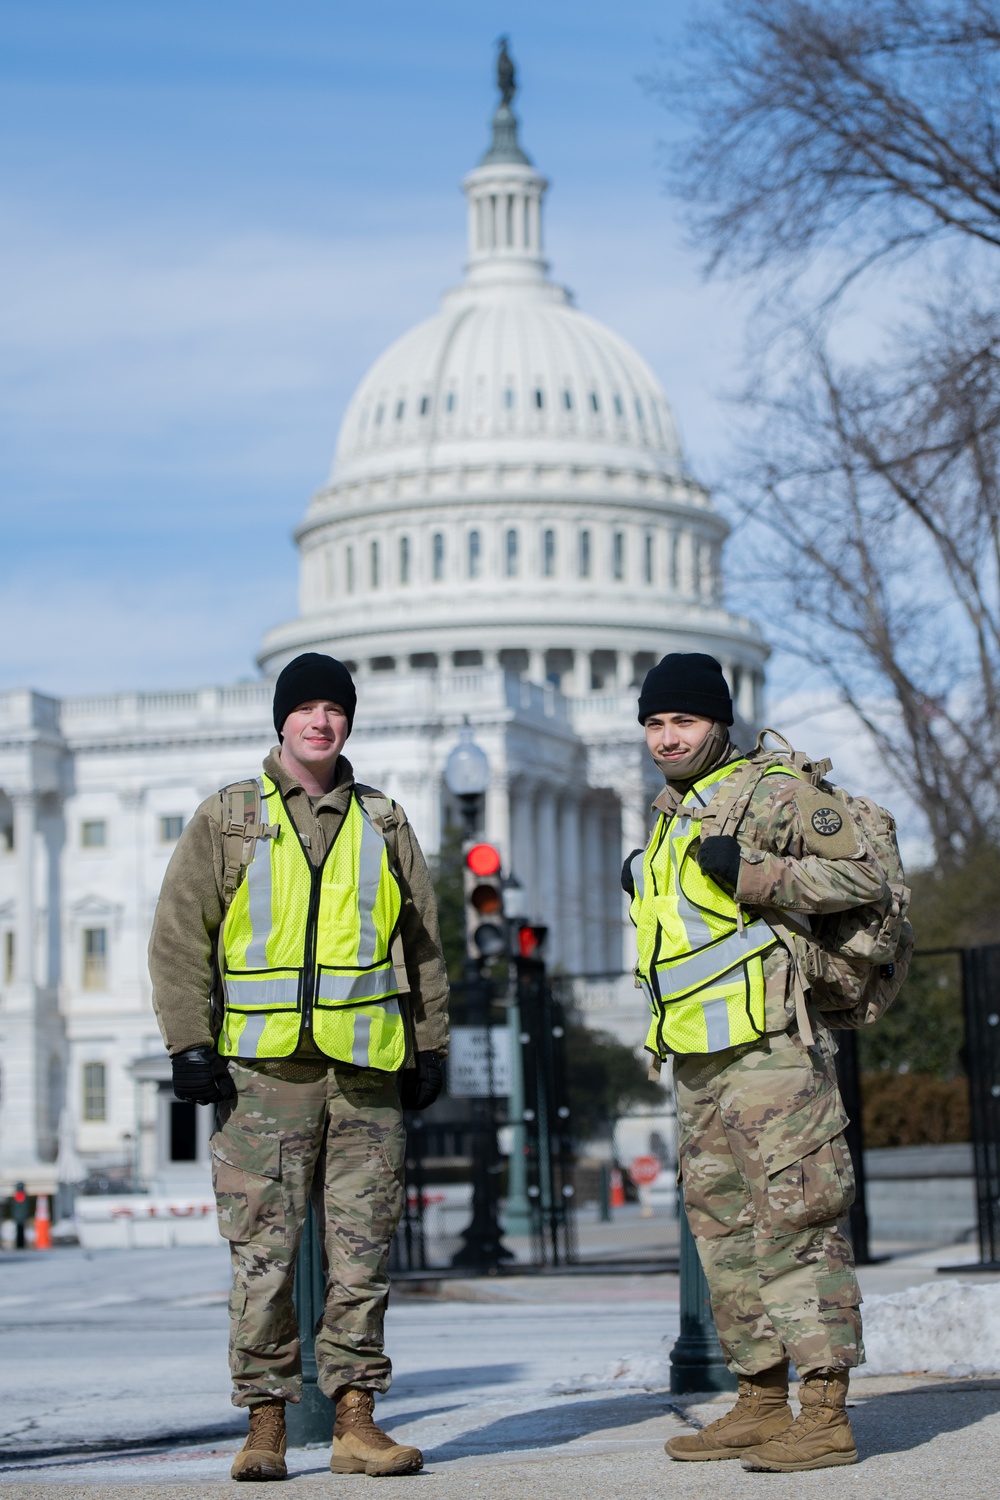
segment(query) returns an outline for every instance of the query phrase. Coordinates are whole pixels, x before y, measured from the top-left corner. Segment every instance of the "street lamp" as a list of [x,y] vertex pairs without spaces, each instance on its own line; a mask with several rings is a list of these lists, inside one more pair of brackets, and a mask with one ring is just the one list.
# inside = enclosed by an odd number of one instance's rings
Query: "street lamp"
[[471,727],[466,720],[459,733],[459,742],[450,753],[444,766],[444,780],[447,788],[460,804],[466,838],[474,838],[481,806],[489,783],[489,761],[484,751],[474,740]]
[[[479,946],[467,935],[465,966],[466,1004],[471,1024],[483,1028],[485,1043],[484,1053],[487,1073],[486,1096],[470,1099],[472,1119],[473,1181],[472,1219],[462,1234],[463,1244],[452,1259],[453,1266],[477,1270],[494,1270],[505,1260],[514,1258],[503,1242],[497,1216],[499,1161],[497,1146],[490,1021],[491,995],[489,984],[483,977]],[[459,741],[449,754],[444,769],[444,784],[460,805],[463,822],[466,863],[477,850],[470,847],[475,839],[489,778],[489,758],[476,742],[467,720],[459,732]]]

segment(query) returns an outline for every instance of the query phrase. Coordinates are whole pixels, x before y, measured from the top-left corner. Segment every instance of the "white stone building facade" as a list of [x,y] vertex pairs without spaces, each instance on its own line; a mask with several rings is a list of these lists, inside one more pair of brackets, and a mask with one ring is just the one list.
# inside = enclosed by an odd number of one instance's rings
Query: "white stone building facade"
[[[347,406],[330,479],[314,496],[297,533],[301,556],[300,614],[264,637],[259,684],[57,700],[29,690],[0,694],[0,1190],[22,1176],[36,1189],[53,1186],[60,1115],[85,1166],[151,1173],[132,1066],[162,1049],[150,1005],[145,949],[162,873],[179,832],[199,802],[222,784],[254,773],[272,741],[270,680],[299,650],[326,650],[350,663],[358,681],[359,711],[348,750],[360,779],[383,787],[404,805],[429,856],[436,852],[449,811],[441,770],[466,721],[491,760],[484,830],[525,887],[532,916],[550,925],[550,960],[571,974],[615,974],[628,962],[619,874],[624,853],[644,841],[653,782],[635,714],[636,688],[648,666],[669,650],[706,650],[723,661],[744,723],[759,720],[766,648],[754,624],[724,609],[720,558],[726,529],[706,492],[686,471],[670,407],[651,369],[619,336],[576,309],[569,294],[550,279],[541,244],[546,184],[521,149],[510,109],[499,108],[491,148],[465,182],[470,238],[465,278],[433,317],[402,337],[373,365]],[[592,991],[595,1019],[639,1040],[642,1008],[616,1009],[618,988],[599,983]]]

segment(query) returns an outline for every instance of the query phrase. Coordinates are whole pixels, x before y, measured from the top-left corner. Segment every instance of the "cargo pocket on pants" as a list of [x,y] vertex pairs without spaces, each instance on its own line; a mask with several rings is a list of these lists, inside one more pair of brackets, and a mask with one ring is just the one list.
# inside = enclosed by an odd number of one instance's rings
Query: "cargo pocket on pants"
[[843,1133],[847,1120],[837,1090],[830,1090],[786,1120],[774,1119],[763,1131],[759,1143],[767,1176],[767,1193],[771,1235],[786,1235],[842,1219],[854,1201],[855,1189],[853,1166]]
[[281,1180],[281,1159],[280,1142],[277,1138],[239,1139],[218,1136],[212,1139],[212,1168],[219,1230],[222,1237],[233,1243],[261,1242],[272,1245],[285,1245],[287,1241],[286,1220]]

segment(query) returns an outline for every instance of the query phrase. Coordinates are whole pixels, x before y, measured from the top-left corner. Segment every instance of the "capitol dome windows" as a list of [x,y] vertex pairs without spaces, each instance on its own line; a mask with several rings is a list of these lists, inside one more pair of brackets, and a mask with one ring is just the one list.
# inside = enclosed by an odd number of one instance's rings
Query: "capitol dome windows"
[[556,539],[554,530],[547,528],[543,534],[542,561],[542,571],[544,576],[551,577],[555,575],[556,567]]
[[408,585],[410,581],[410,559],[411,553],[410,538],[404,534],[399,541],[399,580],[402,585]]
[[654,580],[654,539],[651,532],[647,532],[644,537],[643,570],[644,581],[648,584],[652,584]]
[[429,396],[425,395],[421,397],[419,405],[419,414],[422,416],[428,415],[430,408],[430,400]]
[[507,577],[515,577],[518,572],[519,550],[519,537],[516,529],[511,528],[506,531],[505,544],[505,573]]
[[598,393],[595,391],[591,391],[589,395],[590,405],[592,410],[595,414],[600,412],[600,403]]
[[370,545],[370,580],[372,588],[378,588],[380,583],[380,555],[379,544],[377,540],[373,540]]
[[481,533],[477,530],[471,530],[468,535],[468,577],[475,578],[480,577],[481,565]]
[[355,587],[355,577],[354,554],[353,546],[349,544],[346,548],[345,559],[346,585],[346,591],[353,594]]
[[579,540],[579,576],[583,578],[589,578],[591,574],[591,559],[592,555],[591,540],[591,532],[587,529],[580,531]]
[[450,413],[454,411],[456,403],[456,393],[451,389],[447,394],[445,404],[446,411]]
[[612,539],[612,573],[615,580],[620,581],[624,579],[625,573],[625,539],[623,531],[614,531]]
[[374,420],[376,428],[377,427],[381,426],[384,415],[384,405],[380,403],[376,406]]
[[617,416],[620,418],[624,416],[624,410],[622,401],[620,395],[615,394],[613,400],[614,409]]
[[444,577],[445,553],[445,540],[443,532],[435,532],[432,538],[432,576],[435,581],[442,581]]
[[405,409],[405,401],[401,398],[396,405],[395,416],[397,422],[401,421],[404,415]]
[[533,393],[533,399],[535,408],[541,411],[544,407],[544,392],[542,388],[536,387]]
[[568,389],[564,389],[562,394],[563,398],[563,404],[566,411],[569,412],[573,410],[573,403],[572,392]]
[[507,410],[512,409],[514,405],[514,392],[512,388],[508,387],[504,390],[503,397],[504,405]]
[[455,668],[467,669],[474,667],[483,667],[483,653],[479,650],[460,650],[453,653],[452,661]]

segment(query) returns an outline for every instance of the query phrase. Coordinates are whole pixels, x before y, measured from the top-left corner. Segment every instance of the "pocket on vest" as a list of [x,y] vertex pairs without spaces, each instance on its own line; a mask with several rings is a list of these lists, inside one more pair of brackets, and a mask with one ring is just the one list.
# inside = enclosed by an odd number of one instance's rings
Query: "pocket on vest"
[[223,1238],[233,1243],[257,1242],[266,1245],[287,1245],[286,1215],[281,1180],[281,1160],[280,1139],[267,1137],[235,1140],[221,1135],[212,1141],[212,1167],[219,1231]]

